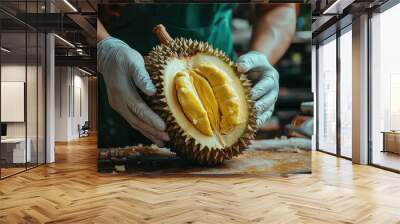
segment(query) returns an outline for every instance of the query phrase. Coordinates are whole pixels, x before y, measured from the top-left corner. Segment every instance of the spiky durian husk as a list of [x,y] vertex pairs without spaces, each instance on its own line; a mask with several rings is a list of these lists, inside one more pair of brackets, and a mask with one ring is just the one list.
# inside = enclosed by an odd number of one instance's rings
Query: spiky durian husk
[[[256,130],[256,120],[254,107],[254,103],[250,97],[250,91],[251,83],[244,74],[240,73],[234,64],[222,51],[215,49],[207,43],[201,42],[194,40],[181,38],[177,38],[167,43],[156,46],[152,50],[145,58],[146,69],[150,72],[152,81],[154,82],[157,88],[157,92],[156,96],[152,98],[151,104],[154,110],[166,121],[168,134],[173,141],[170,141],[168,146],[180,157],[190,161],[204,165],[215,165],[223,163],[224,159],[228,160],[244,151],[249,144],[250,140],[254,139]],[[191,136],[183,130],[175,120],[167,105],[164,93],[163,71],[169,60],[173,58],[188,57],[198,53],[203,53],[216,56],[233,68],[233,69],[238,76],[244,88],[248,104],[249,116],[247,127],[241,137],[232,146],[222,149],[212,148],[200,144]]]

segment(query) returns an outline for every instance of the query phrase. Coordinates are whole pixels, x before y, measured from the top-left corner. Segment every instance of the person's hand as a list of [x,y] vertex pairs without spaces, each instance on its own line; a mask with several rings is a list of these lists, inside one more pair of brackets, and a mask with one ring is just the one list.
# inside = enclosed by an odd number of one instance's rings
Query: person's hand
[[269,63],[265,55],[255,51],[251,51],[243,55],[238,58],[237,64],[239,71],[244,72],[248,77],[251,81],[256,81],[256,84],[252,87],[251,92],[251,97],[255,102],[255,106],[257,113],[257,126],[259,127],[262,125],[271,117],[274,110],[275,103],[278,97],[279,89],[279,74],[275,68]]
[[154,112],[150,108],[143,100],[139,94],[137,88],[145,94],[151,96],[156,93],[156,89],[151,80],[148,73],[145,68],[144,61],[142,55],[122,41],[116,38],[110,36],[100,41],[97,45],[97,57],[98,71],[103,74],[107,90],[108,99],[110,106],[122,116],[132,127],[140,132],[149,139],[159,146],[163,146],[163,141],[168,141],[169,137],[164,131],[166,126],[163,120]]

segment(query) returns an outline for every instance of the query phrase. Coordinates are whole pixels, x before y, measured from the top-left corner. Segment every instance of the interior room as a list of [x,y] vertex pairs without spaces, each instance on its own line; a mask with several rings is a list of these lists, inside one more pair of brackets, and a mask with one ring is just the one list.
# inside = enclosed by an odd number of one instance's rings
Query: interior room
[[372,147],[371,162],[376,165],[386,167],[391,169],[400,170],[399,141],[400,119],[399,121],[400,108],[399,101],[396,96],[399,94],[400,76],[400,67],[394,58],[399,46],[396,42],[400,33],[390,29],[394,22],[399,20],[400,7],[398,5],[380,14],[374,14],[371,20],[371,30],[372,34],[371,41],[371,49],[372,53],[371,64],[371,110],[371,135]]
[[[87,136],[89,132],[95,132],[95,125],[90,126],[89,117],[89,109],[91,113],[90,119],[97,120],[94,116],[96,109],[95,104],[88,104],[89,96],[95,103],[96,79],[92,70],[95,66],[87,62],[91,60],[90,53],[91,49],[81,33],[82,29],[77,25],[73,28],[61,28],[54,25],[38,25],[46,19],[38,17],[50,11],[59,12],[70,6],[60,3],[51,3],[47,6],[47,1],[2,1],[0,15],[2,19],[1,28],[1,110],[1,131],[2,135],[1,166],[0,178],[5,178],[44,164],[54,162],[54,143],[71,141]],[[49,73],[57,74],[52,81],[52,85],[48,85]],[[57,31],[50,42],[47,33]],[[65,39],[65,35],[74,37],[69,41]],[[48,130],[49,124],[53,125],[54,129]],[[91,10],[90,5],[83,5]],[[77,60],[83,57],[87,60]],[[48,119],[54,115],[54,120]],[[69,30],[63,33],[61,31]]]
[[1,177],[6,177],[35,167],[45,163],[45,118],[44,114],[45,108],[45,76],[44,72],[45,60],[45,35],[32,28],[21,26],[10,32],[2,32],[1,37],[1,43],[3,47],[1,53],[1,116],[2,150]]
[[[367,146],[368,150],[363,159],[369,164],[393,171],[399,171],[400,157],[398,151],[398,101],[395,96],[398,90],[398,82],[397,78],[398,66],[394,58],[394,53],[397,49],[396,38],[400,32],[392,27],[399,14],[399,5],[391,7],[381,7],[376,10],[372,10],[369,14],[367,34],[366,52],[362,52],[368,57],[366,61],[368,76],[366,81],[361,77],[354,77],[355,69],[353,65],[355,57],[353,44],[359,44],[354,37],[354,18],[352,23],[348,14],[340,19],[340,25],[336,30],[328,28],[319,32],[319,37],[313,39],[317,69],[315,82],[318,87],[316,96],[318,105],[317,110],[319,122],[317,124],[318,135],[317,142],[317,150],[338,156],[349,160],[356,161],[361,158],[351,158],[358,152],[353,152],[352,142],[354,143],[352,127],[356,113],[352,112],[352,107],[357,106],[357,102],[353,103],[352,100],[356,99],[353,87],[364,88],[366,97],[362,99],[357,99],[367,104],[365,110],[366,126],[364,126],[367,131],[363,137],[371,144]],[[360,82],[364,82],[362,86],[356,86]],[[354,8],[359,7],[354,4]]]
[[[397,56],[400,51],[400,3],[396,0],[298,0],[288,1],[272,0],[258,4],[240,1],[208,3],[212,10],[201,10],[202,20],[185,10],[204,6],[204,0],[192,4],[160,1],[64,0],[0,0],[0,115],[1,131],[0,158],[0,223],[372,223],[400,223],[400,99],[400,64]],[[253,72],[264,72],[273,83],[265,86],[276,86],[276,98],[269,95],[273,90],[263,91],[275,101],[268,108],[268,119],[260,125],[250,119],[243,127],[256,132],[251,140],[239,137],[239,155],[231,148],[231,155],[219,148],[225,160],[222,164],[193,164],[185,156],[167,148],[174,143],[183,143],[179,133],[158,144],[164,133],[150,125],[156,123],[157,118],[147,121],[143,118],[153,112],[141,113],[133,109],[138,105],[156,110],[172,106],[158,101],[163,78],[154,78],[154,67],[163,75],[167,73],[163,63],[150,67],[146,62],[165,60],[163,56],[151,58],[138,49],[159,40],[154,36],[143,38],[128,24],[136,24],[151,33],[154,27],[143,27],[163,15],[170,34],[160,36],[167,40],[181,32],[215,35],[226,32],[211,32],[202,24],[186,30],[179,26],[172,28],[174,23],[203,23],[209,16],[218,26],[226,22],[228,37],[220,41],[225,44],[232,42],[232,51],[238,57],[220,67],[231,69],[239,80],[249,79],[252,74],[239,70],[239,57],[252,52],[255,33],[278,27],[272,34],[279,36],[279,29],[292,28],[294,32],[275,40],[274,45],[287,41],[287,48],[276,61],[266,56],[249,61],[261,63]],[[121,133],[117,129],[126,112],[133,116],[133,124],[126,120],[122,123],[146,136],[149,144],[113,144],[113,140],[135,141],[138,137],[131,132]],[[145,21],[136,18],[150,7],[182,7],[179,13],[157,11]],[[116,101],[111,92],[115,82],[135,92],[129,103],[120,104],[128,94],[115,91]],[[195,84],[196,76],[189,72],[195,95],[206,112],[207,119],[211,120]],[[121,74],[121,66],[141,62],[144,67],[129,67],[125,72],[128,78],[123,82],[116,76]],[[219,158],[210,148],[200,148],[209,154],[190,157],[195,160]],[[138,71],[148,73],[150,81],[156,82],[154,95],[147,94],[153,90],[144,84],[147,76],[137,76]],[[105,69],[100,62],[116,46],[120,47]],[[176,167],[190,167],[190,172],[162,172],[171,163]],[[185,59],[193,57],[172,52],[165,58]],[[127,108],[116,107],[106,110],[100,105],[111,102]],[[252,89],[251,98],[258,79],[239,87]],[[256,16],[266,22],[265,30],[258,30]],[[219,8],[228,19],[211,17]],[[113,44],[102,47],[103,41],[119,37]],[[200,145],[188,140],[187,152]],[[136,59],[124,64],[124,52]],[[166,120],[165,133],[171,134],[170,120]],[[188,21],[173,20],[186,15],[193,15]],[[108,36],[99,32],[101,25],[108,29]],[[292,23],[282,19],[286,15],[292,15]],[[122,40],[131,38],[144,41],[137,43]],[[173,51],[172,42],[165,41],[164,45]],[[231,101],[224,101],[222,109],[229,108]],[[123,21],[114,27],[105,22]],[[141,8],[135,13],[128,13],[135,6]],[[115,119],[110,119],[109,113],[118,113]],[[255,99],[245,101],[249,105],[255,104]],[[260,112],[247,116],[260,118]],[[220,130],[210,126],[213,135]],[[112,72],[107,81],[104,71]],[[246,171],[242,173],[227,173],[233,170]],[[106,129],[106,138],[98,132]],[[216,96],[210,81],[205,79]],[[193,59],[188,66],[195,68]],[[198,67],[191,72],[200,74]],[[120,31],[124,26],[129,32]]]

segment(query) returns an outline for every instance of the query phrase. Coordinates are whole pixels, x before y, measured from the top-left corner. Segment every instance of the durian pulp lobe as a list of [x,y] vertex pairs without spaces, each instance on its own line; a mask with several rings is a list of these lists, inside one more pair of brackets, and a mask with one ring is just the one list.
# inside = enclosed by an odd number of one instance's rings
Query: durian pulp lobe
[[220,125],[220,131],[223,133],[227,133],[233,129],[237,125],[245,121],[241,119],[240,112],[240,102],[239,98],[236,94],[235,90],[233,87],[232,79],[223,71],[212,65],[207,63],[197,65],[196,71],[207,79],[210,84],[217,99],[218,104],[222,115]]
[[219,125],[220,121],[218,103],[215,97],[212,89],[207,80],[200,75],[195,72],[196,71],[191,70],[189,73],[193,80],[193,83],[195,87],[197,93],[207,113],[211,126],[214,131],[219,132]]
[[208,118],[208,114],[202,103],[195,89],[193,82],[193,78],[185,71],[181,71],[176,74],[175,81],[175,86],[177,93],[177,97],[180,105],[184,113],[194,126],[202,133],[208,136],[212,136],[213,133],[210,122]]

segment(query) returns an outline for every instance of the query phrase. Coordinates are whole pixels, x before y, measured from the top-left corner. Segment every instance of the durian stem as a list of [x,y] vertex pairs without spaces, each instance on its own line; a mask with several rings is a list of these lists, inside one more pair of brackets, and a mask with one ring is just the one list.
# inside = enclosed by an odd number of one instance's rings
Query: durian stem
[[173,40],[172,38],[166,30],[165,26],[161,24],[158,24],[158,25],[154,27],[153,31],[156,35],[162,44],[165,44]]

